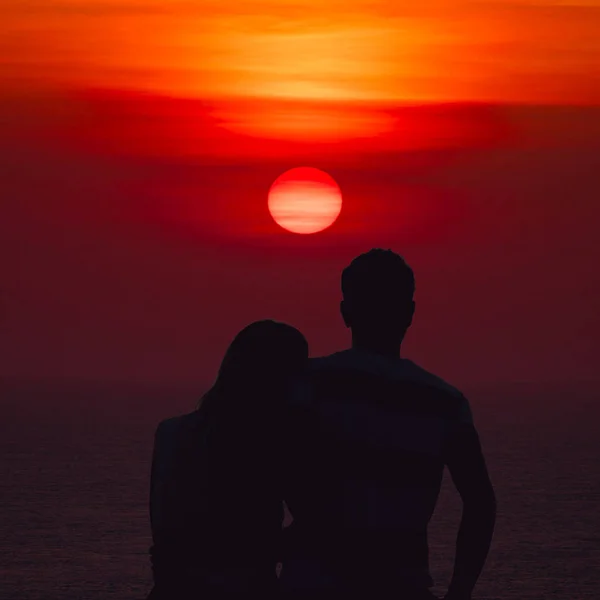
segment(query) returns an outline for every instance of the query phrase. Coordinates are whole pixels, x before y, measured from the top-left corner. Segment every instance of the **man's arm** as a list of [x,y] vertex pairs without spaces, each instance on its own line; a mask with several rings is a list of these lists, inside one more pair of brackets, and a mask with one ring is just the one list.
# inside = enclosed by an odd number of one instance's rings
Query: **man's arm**
[[463,501],[463,513],[457,538],[454,570],[446,600],[469,600],[476,583],[485,563],[491,543],[496,518],[496,503],[494,491],[490,480],[476,429],[471,422],[458,425],[451,435],[446,450],[446,463],[454,483]]

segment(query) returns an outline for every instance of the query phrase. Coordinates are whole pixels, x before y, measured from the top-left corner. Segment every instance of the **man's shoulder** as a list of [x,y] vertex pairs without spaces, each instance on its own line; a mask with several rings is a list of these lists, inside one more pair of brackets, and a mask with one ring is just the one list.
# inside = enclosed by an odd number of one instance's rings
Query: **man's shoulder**
[[308,374],[315,373],[326,369],[347,367],[349,364],[350,352],[347,350],[334,353],[333,354],[310,358],[308,365]]
[[383,356],[351,350],[311,359],[305,381],[305,395],[310,396],[310,389],[313,382],[325,381],[340,386],[342,381],[347,385],[361,385],[374,386],[378,389],[388,389],[392,396],[407,393],[416,401],[429,403],[439,407],[442,412],[458,416],[460,420],[470,421],[472,417],[469,403],[461,391],[441,378],[410,360]]
[[438,376],[407,359],[385,357],[351,350],[345,350],[321,357],[313,358],[309,361],[308,375],[317,374],[324,371],[339,370],[358,371],[387,378],[393,380],[410,382],[433,388],[454,398],[460,398],[464,397],[461,391]]
[[409,375],[415,382],[419,382],[428,387],[435,390],[444,396],[453,406],[452,412],[453,418],[460,422],[472,424],[473,419],[470,404],[462,391],[450,384],[440,377],[421,367],[410,360],[406,360],[406,370]]
[[433,388],[447,394],[451,397],[458,399],[464,398],[463,393],[456,387],[450,384],[442,378],[427,370],[410,360],[403,359],[403,374],[406,378]]

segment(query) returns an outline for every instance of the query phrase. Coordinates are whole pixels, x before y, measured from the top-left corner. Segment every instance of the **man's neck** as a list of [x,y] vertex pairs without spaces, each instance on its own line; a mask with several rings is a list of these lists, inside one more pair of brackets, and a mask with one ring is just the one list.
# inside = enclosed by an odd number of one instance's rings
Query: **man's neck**
[[391,358],[399,358],[400,356],[402,342],[390,342],[379,340],[376,341],[372,340],[357,339],[353,335],[352,345],[352,349],[379,355]]

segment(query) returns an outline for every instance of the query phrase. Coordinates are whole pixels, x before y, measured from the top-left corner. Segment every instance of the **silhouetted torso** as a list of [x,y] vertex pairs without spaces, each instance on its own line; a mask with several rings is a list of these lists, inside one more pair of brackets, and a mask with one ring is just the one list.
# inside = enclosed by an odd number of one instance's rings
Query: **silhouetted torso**
[[431,583],[428,560],[427,527],[439,494],[448,443],[455,428],[470,427],[471,417],[468,403],[461,393],[408,360],[385,357],[356,350],[350,350],[312,361],[309,371],[290,403],[287,426],[289,434],[286,499],[294,517],[294,523],[288,532],[284,577],[296,589],[306,586],[310,570],[320,573],[321,582],[315,582],[316,588],[327,578],[332,590],[344,585],[357,590],[363,585],[372,592],[375,584],[386,590],[407,588],[426,589]]
[[273,446],[273,433],[268,420],[262,422],[255,416],[239,414],[220,419],[208,418],[200,411],[162,422],[157,430],[152,475],[151,498],[151,516],[154,544],[152,552],[155,581],[172,590],[174,585],[187,590],[223,589],[224,593],[242,595],[270,586],[275,580],[275,570],[282,517],[281,494],[277,487],[278,453]]

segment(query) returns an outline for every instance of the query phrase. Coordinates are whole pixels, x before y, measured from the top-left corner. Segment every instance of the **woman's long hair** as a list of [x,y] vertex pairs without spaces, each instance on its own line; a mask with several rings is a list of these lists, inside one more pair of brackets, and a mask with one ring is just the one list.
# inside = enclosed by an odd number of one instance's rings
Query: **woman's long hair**
[[308,356],[308,344],[303,335],[295,328],[287,324],[270,320],[260,320],[252,323],[240,331],[233,340],[225,354],[215,382],[198,403],[198,408],[206,417],[244,409],[252,410],[252,402],[264,400],[257,396],[263,393],[268,397],[268,390],[301,370],[305,366]]

